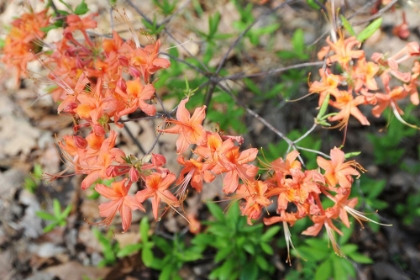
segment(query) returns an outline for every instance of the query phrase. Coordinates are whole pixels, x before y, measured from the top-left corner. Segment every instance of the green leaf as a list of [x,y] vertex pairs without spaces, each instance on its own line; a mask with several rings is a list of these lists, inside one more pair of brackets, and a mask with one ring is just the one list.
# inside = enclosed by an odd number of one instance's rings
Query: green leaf
[[141,258],[145,266],[155,268],[153,265],[155,258],[154,258],[152,250],[148,248],[143,248],[143,250],[141,252]]
[[307,4],[313,9],[318,10],[320,9],[319,4],[318,6],[314,0],[306,0]]
[[275,23],[273,24],[272,24],[259,28],[254,31],[256,36],[257,35],[270,34],[276,31],[280,26],[279,24]]
[[171,253],[172,246],[170,245],[168,241],[163,238],[159,237],[160,236],[153,235],[152,237],[154,242],[158,248],[162,250],[164,253],[169,254]]
[[254,93],[258,95],[262,95],[262,93],[260,89],[258,87],[251,79],[246,78],[243,80],[246,86]]
[[218,26],[220,22],[221,16],[219,12],[216,12],[214,15],[209,17],[209,31],[208,38],[210,39],[216,34],[218,27]]
[[214,260],[216,263],[222,261],[222,260],[227,258],[229,255],[233,253],[232,247],[229,246],[224,248],[219,249],[215,256]]
[[262,235],[261,240],[261,241],[266,242],[270,242],[273,237],[279,232],[280,228],[279,226],[272,226]]
[[86,5],[85,0],[82,0],[82,1],[75,9],[74,13],[77,15],[81,15],[85,14],[89,11],[88,8],[87,3]]
[[341,250],[345,255],[349,255],[357,251],[358,247],[357,245],[353,244],[346,244],[341,247]]
[[[41,165],[40,164],[36,164],[35,163],[34,168],[33,174],[36,179],[40,180],[42,178],[43,170]],[[1,43],[1,39],[0,41]]]
[[148,219],[147,217],[143,217],[140,224],[140,231],[141,239],[144,243],[145,242],[148,240],[149,225]]
[[51,221],[55,221],[56,219],[57,218],[53,215],[47,212],[43,211],[40,211],[36,212],[36,215],[42,219],[45,220]]
[[220,221],[224,221],[225,220],[225,216],[223,212],[219,206],[214,203],[210,202],[208,202],[207,205],[208,208],[212,215],[212,216],[216,218],[216,220]]
[[[226,277],[231,277],[233,276],[233,272],[235,268],[235,262],[238,260],[231,258],[229,259],[223,263],[222,267],[221,265],[220,273],[219,275]],[[228,279],[235,279],[233,278],[225,278]],[[221,279],[223,279],[222,277]]]
[[369,264],[373,263],[373,260],[370,258],[362,254],[358,253],[352,253],[354,254],[349,254],[349,257],[355,261],[356,262],[364,264]]
[[325,114],[328,107],[329,102],[330,98],[330,94],[327,94],[327,95],[324,100],[318,113],[316,119],[317,119],[319,123],[320,122],[322,118]]
[[256,254],[255,253],[255,249],[253,245],[248,243],[246,244],[245,244],[242,246],[245,251],[252,255]]
[[120,258],[123,257],[134,254],[134,253],[139,251],[142,248],[143,244],[139,243],[141,244],[131,244],[126,246],[120,250],[118,251],[117,256],[118,257]]
[[353,152],[347,153],[345,154],[345,158],[348,159],[352,157],[354,157],[359,155],[362,153],[359,151],[355,151],[357,152]]
[[54,215],[58,218],[61,216],[61,206],[59,200],[55,199],[53,199],[53,211]]
[[356,38],[356,34],[353,28],[347,19],[342,15],[340,15],[340,18],[342,22],[344,27],[351,36],[355,36]]
[[305,53],[304,34],[304,33],[302,29],[297,29],[294,33],[292,39],[292,43],[294,52],[297,54],[301,55]]
[[267,271],[269,270],[269,265],[267,261],[263,256],[259,255],[257,255],[255,260],[257,264],[262,270]]
[[240,216],[239,204],[236,202],[232,204],[231,204],[229,208],[228,212],[226,216],[227,220],[234,226],[236,227],[237,222],[238,223]]
[[68,205],[64,211],[60,214],[60,218],[63,219],[67,218],[70,213],[72,208],[71,205]]
[[334,279],[339,280],[343,280],[348,279],[346,272],[342,264],[343,262],[347,261],[347,260],[341,257],[335,256],[337,255],[332,255],[331,258],[332,258],[333,268]]
[[159,280],[171,280],[171,277],[174,271],[176,271],[176,269],[175,269],[171,266],[167,266],[163,267],[162,271],[159,277]]
[[362,31],[357,35],[357,40],[362,43],[363,42],[371,36],[375,31],[379,29],[381,25],[383,20],[382,18],[378,18],[370,24]]
[[246,265],[241,269],[240,280],[253,280],[258,279],[258,267],[256,263],[249,263]]
[[316,271],[314,279],[317,280],[325,280],[330,279],[330,277],[332,273],[332,265],[330,259],[326,259],[316,270]]
[[371,186],[370,188],[367,188],[368,193],[367,197],[372,199],[375,198],[382,192],[386,185],[386,181],[384,180],[374,180],[376,181],[370,180]]
[[57,222],[53,222],[47,226],[43,229],[43,232],[46,233],[52,231],[58,224]]
[[262,242],[261,241],[260,245],[262,249],[266,254],[271,255],[275,252],[274,251],[272,247],[269,244]]

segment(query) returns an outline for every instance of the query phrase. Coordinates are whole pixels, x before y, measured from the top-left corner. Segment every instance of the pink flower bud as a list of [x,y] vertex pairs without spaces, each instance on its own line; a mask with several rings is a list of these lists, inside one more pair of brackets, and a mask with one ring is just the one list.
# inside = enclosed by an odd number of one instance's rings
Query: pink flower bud
[[162,166],[166,164],[166,159],[163,155],[159,154],[153,154],[152,152],[152,161],[153,165],[157,167]]
[[137,169],[133,167],[131,167],[129,171],[129,177],[132,182],[137,182],[139,179],[139,173]]
[[120,78],[117,82],[117,87],[121,89],[121,90],[125,92],[127,88],[127,86],[125,80],[122,78]]
[[129,72],[132,76],[136,78],[140,77],[141,74],[139,70],[131,66],[129,68]]
[[123,56],[119,56],[118,59],[118,60],[121,66],[126,67],[130,66],[129,65],[129,59],[128,61],[127,57]]
[[93,129],[94,133],[98,136],[102,136],[105,135],[106,131],[105,131],[104,127],[100,126],[102,125],[96,124],[94,126],[93,124]]
[[76,102],[72,102],[68,104],[62,111],[62,112],[71,114],[75,114],[74,110],[78,107],[78,104]]
[[76,57],[76,67],[79,69],[83,69],[85,65],[84,66],[84,62],[79,58],[81,57]]
[[117,167],[115,166],[110,166],[106,169],[105,174],[108,177],[115,177],[119,175],[117,171]]
[[75,145],[79,148],[81,149],[85,149],[87,147],[87,143],[86,139],[82,138],[84,137],[78,136],[74,136]]

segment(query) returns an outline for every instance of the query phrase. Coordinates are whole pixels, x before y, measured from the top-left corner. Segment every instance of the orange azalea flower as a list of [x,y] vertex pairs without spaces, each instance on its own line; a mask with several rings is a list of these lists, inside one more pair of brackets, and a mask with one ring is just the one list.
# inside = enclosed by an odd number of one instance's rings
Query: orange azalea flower
[[420,68],[420,63],[416,60],[412,69],[412,73],[411,78],[409,84],[404,84],[404,88],[408,93],[410,96],[410,100],[413,105],[419,105],[419,94],[417,89],[419,85]]
[[353,180],[351,176],[360,176],[360,174],[354,167],[361,169],[362,168],[358,163],[353,160],[351,161],[345,162],[345,155],[343,151],[336,147],[330,151],[331,161],[325,159],[321,157],[317,157],[317,162],[318,166],[325,170],[324,176],[329,186],[335,188],[338,184],[341,188],[346,189],[350,189]]
[[162,200],[171,207],[179,207],[179,202],[175,196],[168,190],[169,186],[175,181],[176,177],[173,173],[168,173],[163,179],[162,174],[154,173],[146,177],[145,183],[146,187],[145,189],[137,192],[135,196],[138,201],[142,203],[149,198],[153,198],[152,203],[153,214],[155,219],[158,220],[158,207],[161,201]]
[[258,149],[254,148],[251,148],[241,152],[240,151],[239,147],[234,147],[228,151],[220,158],[218,164],[211,170],[216,174],[226,173],[223,182],[223,191],[227,194],[233,193],[238,188],[239,178],[246,184],[255,177],[258,172],[258,168],[251,164],[246,164],[255,159],[258,153]]
[[93,29],[97,27],[97,22],[93,18],[99,15],[97,14],[92,14],[83,18],[83,19],[79,17],[80,16],[73,14],[71,14],[67,16],[66,21],[68,25],[65,29],[64,33],[65,32],[72,32],[77,30],[82,31],[84,31],[88,29]]
[[334,128],[339,128],[341,129],[347,126],[350,116],[351,115],[355,117],[362,125],[371,125],[367,119],[363,114],[356,106],[367,103],[367,101],[364,96],[361,95],[354,98],[351,92],[347,91],[339,91],[339,95],[335,96],[336,101],[329,101],[332,106],[341,110],[337,115],[328,118],[329,121],[340,121]]
[[247,216],[247,224],[252,225],[251,219],[255,220],[259,218],[261,214],[263,207],[270,206],[271,202],[265,195],[268,188],[268,184],[260,180],[252,182],[248,184],[241,184],[236,191],[234,198],[244,199],[246,202],[240,206],[242,214]]
[[154,86],[151,84],[143,85],[138,77],[134,80],[126,82],[126,92],[122,91],[118,86],[115,92],[122,97],[123,101],[125,104],[125,108],[118,112],[118,116],[117,119],[122,116],[126,115],[140,109],[145,113],[150,116],[154,116],[156,113],[156,109],[153,105],[146,103],[146,100],[150,100],[154,96],[155,90]]
[[207,138],[206,145],[202,145],[197,147],[194,151],[194,153],[206,159],[209,164],[214,164],[214,165],[218,163],[220,158],[224,156],[229,150],[235,147],[235,145],[232,139],[228,137],[224,142],[219,133],[215,132],[216,133],[208,133]]
[[302,168],[301,164],[297,159],[298,155],[299,157],[299,152],[296,150],[292,150],[294,151],[289,152],[284,161],[281,157],[275,160],[270,164],[266,166],[270,169],[268,170],[273,170],[274,172],[282,174],[282,176],[289,174],[291,174],[292,169],[298,169],[300,170]]
[[367,59],[363,58],[358,60],[356,65],[352,72],[352,78],[354,85],[354,90],[358,93],[363,86],[364,86],[368,89],[373,91],[378,90],[377,84],[375,78],[376,75],[379,70],[379,66],[376,63],[372,62],[366,62],[366,60]]
[[288,256],[285,263],[289,263],[291,266],[290,250],[290,246],[291,247],[296,250],[292,242],[291,235],[288,225],[288,222],[292,227],[297,220],[296,216],[292,213],[288,213],[284,210],[280,212],[280,216],[277,216],[269,218],[264,218],[264,224],[267,225],[271,225],[275,223],[282,222],[283,224],[283,229],[284,231],[287,248]]
[[25,13],[19,18],[13,21],[10,31],[5,40],[5,44],[3,50],[3,55],[1,59],[5,64],[17,70],[16,83],[18,84],[21,76],[26,77],[27,75],[27,63],[36,60],[36,53],[40,51],[40,47],[35,41],[40,41],[46,34],[40,29],[49,25],[49,16],[47,16],[47,10],[36,13]]
[[105,197],[112,200],[99,205],[99,212],[102,217],[106,217],[101,223],[106,225],[110,225],[115,216],[117,212],[119,212],[122,220],[122,227],[124,232],[131,226],[132,216],[132,211],[138,209],[139,209],[145,212],[143,205],[136,200],[133,196],[128,195],[128,192],[131,186],[131,183],[126,184],[128,179],[124,179],[124,180],[117,182],[112,183],[110,188],[102,184],[97,184],[94,189],[100,194]]
[[401,108],[398,107],[397,101],[405,98],[408,94],[404,87],[400,86],[396,86],[398,87],[394,87],[391,91],[389,87],[385,87],[386,93],[387,94],[378,94],[380,93],[375,94],[375,97],[377,101],[377,105],[372,109],[372,114],[376,117],[380,117],[380,116],[385,109],[391,105],[394,105],[397,111],[400,115],[403,115],[404,113]]
[[329,210],[325,210],[327,212],[321,215],[312,216],[311,218],[312,220],[315,224],[304,231],[302,233],[303,235],[316,236],[317,236],[320,231],[323,227],[325,227],[329,239],[332,245],[334,251],[337,255],[342,256],[343,256],[343,254],[340,249],[340,248],[335,238],[335,236],[334,231],[341,235],[342,235],[342,232],[333,224],[332,219],[328,216],[330,215]]
[[318,105],[321,106],[324,101],[324,100],[328,93],[335,95],[337,95],[339,90],[338,91],[338,86],[339,86],[343,79],[341,76],[332,74],[331,70],[327,69],[325,70],[322,68],[318,70],[321,77],[321,82],[317,81],[312,82],[309,86],[309,93],[320,93]]
[[114,147],[117,135],[115,131],[111,131],[108,137],[102,142],[99,150],[87,149],[79,154],[79,164],[75,166],[81,169],[80,170],[79,173],[88,174],[84,179],[81,184],[81,188],[84,190],[93,184],[97,179],[101,178],[103,179],[108,178],[106,171],[110,165],[114,162],[124,163],[125,153],[119,149]]
[[178,154],[185,152],[188,148],[190,144],[196,144],[201,145],[205,143],[206,139],[206,132],[203,127],[202,123],[205,117],[205,113],[206,105],[201,107],[196,109],[191,117],[185,106],[189,99],[188,98],[181,101],[178,107],[176,115],[177,120],[173,119],[167,119],[166,122],[175,124],[175,126],[165,129],[158,131],[166,133],[180,134],[176,143],[176,145]]
[[191,185],[199,194],[202,190],[203,184],[203,180],[208,183],[213,181],[215,179],[215,175],[208,170],[212,167],[212,165],[202,162],[201,158],[194,160],[196,159],[185,160],[181,154],[178,158],[178,162],[185,167],[180,171],[180,175],[176,183],[178,185],[180,185],[179,193],[181,198],[185,192],[187,188],[189,183],[191,183]]
[[169,60],[162,58],[158,57],[160,45],[160,40],[157,40],[154,45],[148,45],[143,48],[137,48],[132,52],[131,63],[135,68],[140,68],[141,73],[145,82],[148,83],[151,75],[161,68],[169,68],[170,64]]
[[355,46],[360,47],[360,43],[355,37],[351,37],[344,40],[344,36],[341,31],[339,38],[335,43],[330,40],[329,36],[326,41],[329,46],[323,47],[318,53],[318,58],[323,59],[331,50],[335,53],[327,58],[327,63],[329,64],[337,61],[345,70],[352,59],[359,59],[364,57],[364,50],[352,50]]

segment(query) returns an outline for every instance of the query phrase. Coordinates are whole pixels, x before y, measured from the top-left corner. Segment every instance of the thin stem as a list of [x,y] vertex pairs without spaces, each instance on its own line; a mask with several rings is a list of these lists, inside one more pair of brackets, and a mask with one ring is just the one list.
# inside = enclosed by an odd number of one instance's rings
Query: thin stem
[[138,140],[132,133],[130,129],[125,124],[124,129],[135,144],[144,155],[146,155],[146,153],[144,149]]
[[270,70],[262,72],[251,74],[245,75],[247,74],[236,74],[231,76],[220,78],[220,80],[236,80],[246,78],[256,77],[270,75],[290,70],[291,69],[295,69],[308,67],[315,66],[321,66],[325,63],[322,61],[318,61],[316,62],[309,62],[293,65],[275,69]]
[[254,21],[254,22],[249,25],[238,37],[230,46],[228,50],[223,57],[216,70],[215,73],[218,74],[225,63],[230,53],[233,49],[245,35],[258,21],[275,12],[279,9],[295,1],[296,0],[288,0],[269,11],[262,14],[257,18]]
[[326,158],[330,158],[330,156],[326,154],[319,151],[307,148],[302,147],[300,146],[296,146],[296,149],[310,152],[321,155]]
[[317,125],[315,122],[312,127],[303,135],[296,140],[292,142],[294,142],[296,144],[308,136],[317,126]]
[[391,9],[393,5],[397,3],[398,0],[393,0],[384,7],[381,9],[375,14],[361,21],[357,22],[353,22],[352,24],[353,26],[358,25],[362,25],[373,20],[382,16],[387,10]]
[[278,130],[275,127],[262,117],[251,109],[245,105],[228,89],[224,86],[218,82],[217,86],[227,93],[234,99],[237,104],[244,108],[247,112],[249,114],[258,120],[277,135],[284,140],[290,145],[294,145],[293,141],[288,138],[282,133]]

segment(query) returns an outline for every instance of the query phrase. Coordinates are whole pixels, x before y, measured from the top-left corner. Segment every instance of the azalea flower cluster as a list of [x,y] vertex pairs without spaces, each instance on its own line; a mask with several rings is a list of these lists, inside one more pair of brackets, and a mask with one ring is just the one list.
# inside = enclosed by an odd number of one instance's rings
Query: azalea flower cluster
[[[262,162],[262,169],[254,165],[258,152],[256,148],[240,149],[244,138],[206,130],[202,125],[206,115],[206,106],[196,108],[192,116],[186,108],[189,96],[179,103],[175,118],[167,117],[158,132],[177,134],[176,148],[178,155],[178,163],[184,167],[178,177],[165,167],[165,155],[151,154],[141,158],[126,154],[115,146],[117,134],[110,125],[110,121],[121,127],[120,118],[139,109],[149,116],[156,115],[156,109],[150,101],[156,94],[152,82],[152,75],[160,69],[169,67],[171,63],[167,59],[159,57],[159,40],[143,48],[132,29],[133,40],[124,41],[115,31],[111,39],[93,40],[86,30],[96,28],[95,15],[84,16],[67,15],[62,39],[51,47],[49,52],[35,54],[30,46],[45,35],[40,29],[48,25],[48,18],[45,11],[37,14],[26,14],[14,22],[6,43],[2,62],[18,69],[18,75],[26,76],[26,62],[38,58],[50,71],[49,78],[59,86],[50,93],[59,104],[57,112],[71,115],[74,121],[74,135],[64,136],[59,145],[67,161],[71,163],[75,174],[86,174],[80,188],[86,189],[94,184],[97,193],[110,200],[99,205],[99,213],[105,219],[100,223],[110,225],[117,213],[121,216],[123,231],[127,231],[131,224],[133,210],[145,211],[143,203],[150,198],[154,219],[160,219],[161,203],[177,212],[190,187],[199,193],[218,176],[223,176],[223,191],[228,199],[239,200],[242,214],[248,217],[248,224],[261,217],[264,209],[274,209],[275,215],[264,218],[265,225],[282,222],[288,246],[292,243],[288,226],[293,226],[296,221],[308,217],[315,223],[302,234],[317,235],[324,226],[336,251],[340,254],[333,232],[341,233],[334,223],[337,219],[349,227],[348,213],[360,220],[369,220],[354,209],[358,199],[349,197],[354,176],[359,176],[363,169],[356,161],[345,161],[344,152],[337,148],[331,149],[330,160],[318,157],[317,161],[319,168],[306,171],[298,159],[299,152],[294,150],[284,158],[279,158],[272,162]],[[328,41],[331,47],[337,54],[327,58],[327,64],[338,61],[347,75],[333,75],[329,69],[322,71],[323,81],[311,84],[311,92],[320,92],[320,103],[329,94],[337,99],[330,103],[343,111],[330,119],[346,121],[351,113],[367,124],[356,106],[363,103],[359,100],[375,100],[380,108],[384,104],[393,104],[392,94],[368,93],[377,88],[373,76],[380,72],[384,83],[389,81],[389,75],[407,78],[395,68],[402,59],[413,54],[413,44],[396,58],[375,57],[377,62],[365,62],[362,51],[351,50],[358,43],[352,38],[334,43]],[[115,179],[110,187],[100,184],[98,179]],[[339,83],[349,82],[349,91],[338,90]],[[333,206],[326,208],[321,204],[324,199],[333,201]],[[413,91],[409,83],[402,90],[409,92]],[[329,49],[322,49],[319,57],[324,57]],[[174,195],[170,190],[172,184],[178,188]],[[83,40],[76,40],[76,33],[83,35]],[[133,186],[137,186],[141,189],[130,193]],[[351,64],[353,58],[359,59],[356,65]],[[361,93],[353,99],[352,91]],[[184,157],[187,151],[192,152],[190,157]],[[19,64],[15,63],[18,57],[22,59]],[[414,75],[409,75],[410,82]],[[382,112],[381,108],[374,112]]]
[[[189,185],[198,192],[202,191],[204,182],[210,183],[219,175],[223,175],[223,191],[228,199],[239,200],[242,215],[247,216],[249,224],[262,216],[264,209],[270,209],[273,205],[277,215],[265,218],[263,222],[267,225],[282,222],[288,246],[292,246],[289,225],[293,226],[296,221],[308,217],[315,223],[302,234],[316,236],[324,226],[336,252],[342,254],[335,240],[334,232],[342,234],[340,230],[334,225],[334,220],[340,220],[345,226],[350,227],[348,214],[352,215],[359,221],[373,221],[354,209],[357,204],[357,198],[349,198],[353,181],[353,176],[360,176],[360,172],[366,171],[356,161],[352,160],[346,162],[344,152],[337,148],[332,149],[330,155],[331,161],[318,156],[317,161],[319,168],[311,170],[305,170],[298,159],[299,153],[296,149],[289,153],[284,159],[280,157],[272,162],[261,162],[261,169],[253,164],[259,151],[255,148],[246,149],[241,151],[240,146],[243,142],[242,137],[225,136],[218,132],[211,132],[204,129],[202,123],[205,117],[205,106],[196,109],[191,117],[185,106],[188,98],[181,101],[177,111],[177,119],[169,119],[165,121],[176,125],[159,131],[166,133],[173,133],[179,135],[177,142],[178,162],[184,166],[178,179],[175,183],[178,187],[178,197],[181,202]],[[189,149],[194,144],[193,155],[189,160],[184,158],[183,153]],[[333,201],[333,206],[324,209],[322,202],[325,198]],[[267,172],[261,176],[257,176],[259,170]]]
[[[359,108],[360,105],[372,105],[372,115],[379,118],[388,106],[400,121],[408,125],[401,117],[403,113],[397,102],[408,97],[413,105],[419,105],[419,100],[417,88],[419,85],[420,65],[417,59],[410,70],[403,70],[407,67],[404,63],[420,56],[420,48],[417,42],[409,43],[397,53],[391,56],[380,53],[374,53],[369,62],[365,56],[365,52],[359,48],[361,44],[353,37],[345,39],[341,32],[339,38],[334,42],[327,38],[328,46],[323,47],[318,53],[318,58],[326,60],[326,67],[319,69],[321,80],[310,83],[309,92],[319,94],[319,106],[328,98],[332,97],[328,104],[340,111],[336,114],[328,117],[328,121],[338,121],[337,127],[341,129],[347,127],[350,116],[354,117],[363,125],[370,125],[369,121]],[[336,74],[332,71],[334,62],[338,64],[341,73]],[[382,87],[378,86],[378,80],[382,82]]]
[[[86,30],[97,28],[96,14],[83,17],[73,14],[67,16],[62,39],[51,46],[41,40],[46,34],[42,31],[50,25],[47,10],[37,13],[27,13],[12,23],[12,28],[6,39],[2,60],[7,66],[17,69],[17,79],[28,76],[27,63],[37,59],[50,71],[49,79],[59,85],[51,91],[53,99],[59,103],[58,112],[72,115],[74,135],[64,136],[59,145],[66,160],[72,164],[75,174],[87,174],[81,184],[82,189],[87,189],[99,179],[121,178],[125,175],[129,176],[115,182],[109,188],[101,184],[96,184],[95,188],[101,195],[112,200],[100,206],[100,215],[107,218],[102,222],[108,226],[117,212],[121,214],[124,232],[129,228],[131,221],[131,211],[135,209],[145,210],[141,203],[149,197],[155,197],[153,209],[156,219],[159,200],[172,200],[171,205],[178,206],[176,199],[167,189],[176,177],[161,166],[165,165],[165,158],[157,153],[142,159],[127,155],[115,146],[117,134],[110,126],[111,121],[121,128],[120,118],[140,109],[148,116],[156,116],[156,107],[150,102],[156,91],[151,81],[151,76],[160,69],[169,67],[170,63],[167,59],[158,57],[160,40],[142,48],[133,31],[133,40],[125,41],[114,31],[112,39],[93,40]],[[127,194],[133,183],[140,180],[144,181],[146,187],[154,190],[146,193],[140,192],[136,198]],[[48,51],[34,52],[34,46],[49,47]],[[74,39],[81,34],[84,40]],[[69,170],[53,176],[57,178]]]
[[46,27],[49,23],[49,17],[47,14],[47,9],[37,13],[24,13],[21,17],[14,20],[11,24],[11,28],[4,42],[3,54],[1,61],[6,65],[17,71],[16,79],[18,84],[20,77],[28,78],[27,71],[27,65],[28,63],[37,59],[36,53],[41,50],[37,42],[39,42],[45,37],[46,33],[41,29]]

